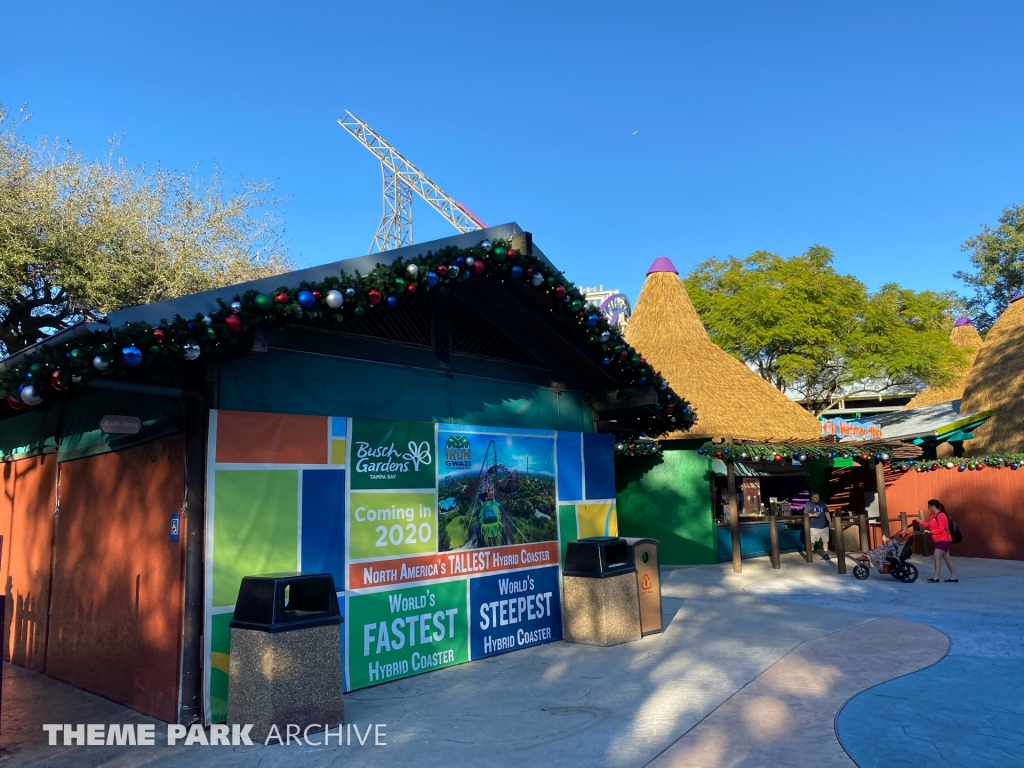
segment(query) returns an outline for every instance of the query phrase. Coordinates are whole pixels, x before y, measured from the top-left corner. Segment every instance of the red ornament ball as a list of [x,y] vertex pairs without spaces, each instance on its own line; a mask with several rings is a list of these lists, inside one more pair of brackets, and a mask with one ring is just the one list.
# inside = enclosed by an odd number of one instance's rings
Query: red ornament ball
[[382,298],[382,294],[379,290],[374,288],[369,290],[367,296],[368,300],[371,305],[375,305],[379,304]]
[[69,386],[61,381],[61,372],[57,370],[51,374],[50,380],[50,384],[53,389],[59,391],[67,390]]
[[528,277],[532,277],[534,270],[531,268],[527,268],[525,272],[526,276]]
[[289,300],[289,295],[285,292],[280,292],[273,297],[277,303],[282,304],[287,304]]
[[439,277],[443,277],[447,275],[448,269],[447,265],[442,264],[437,267],[436,271]]
[[166,332],[162,329],[156,329],[152,332],[157,341],[162,342],[166,339]]
[[313,296],[316,301],[319,302],[321,298],[321,292],[313,290],[312,293]]
[[27,406],[22,402],[9,393],[6,398],[7,405],[15,410],[24,410]]
[[517,254],[515,250],[511,249],[507,250],[507,255],[508,259],[513,260],[517,257]]
[[240,333],[242,330],[242,322],[238,315],[232,314],[225,317],[225,324],[230,332],[234,334]]
[[472,267],[474,274],[478,275],[482,275],[485,270],[485,263],[479,259],[474,260],[473,267]]
[[672,414],[676,406],[672,403],[670,403],[666,405],[664,410],[668,414]]
[[408,293],[413,294],[416,292],[416,285],[414,284],[408,284],[406,289]]
[[566,293],[566,289],[561,285],[555,285],[554,291],[556,298],[561,299],[565,297]]
[[624,350],[624,351],[620,352],[619,357],[619,361],[623,361],[627,360],[628,356],[628,352]]

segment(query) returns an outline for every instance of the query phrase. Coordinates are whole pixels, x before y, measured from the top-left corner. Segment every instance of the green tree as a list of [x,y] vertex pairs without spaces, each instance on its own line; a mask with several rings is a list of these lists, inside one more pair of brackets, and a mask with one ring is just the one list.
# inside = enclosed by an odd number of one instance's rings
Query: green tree
[[967,240],[960,250],[970,253],[970,260],[974,268],[972,272],[958,271],[953,275],[974,290],[972,295],[963,297],[966,308],[981,332],[987,331],[1006,307],[1014,296],[1024,290],[1024,206],[1013,205],[1004,210],[998,220],[1000,225],[994,230],[983,224],[981,232]]
[[31,143],[22,138],[22,129],[29,118],[24,109],[14,115],[0,104],[0,356],[12,353],[84,319],[100,319],[111,311],[286,271],[293,266],[282,240],[282,221],[271,183],[244,180],[232,185],[217,166],[209,178],[132,165],[117,153],[117,142],[112,142],[110,154],[101,161],[89,160],[66,145],[43,139]]
[[949,299],[932,291],[916,292],[889,283],[872,295],[856,277],[838,274],[833,267],[831,250],[816,245],[800,256],[786,258],[761,250],[744,259],[709,260],[699,265],[686,279],[687,289],[713,340],[780,390],[798,393],[816,416],[843,397],[868,392],[881,392],[922,382],[928,384],[946,384],[965,363],[964,355],[949,341]]

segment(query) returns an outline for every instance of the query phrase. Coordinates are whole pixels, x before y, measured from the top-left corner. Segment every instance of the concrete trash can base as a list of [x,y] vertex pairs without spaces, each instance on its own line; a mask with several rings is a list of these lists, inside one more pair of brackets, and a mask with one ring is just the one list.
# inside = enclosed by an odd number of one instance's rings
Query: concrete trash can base
[[308,726],[336,726],[344,721],[341,627],[341,618],[332,575],[300,573],[245,577],[242,581],[231,626],[227,723],[252,724],[251,739],[264,741],[274,724],[284,738],[288,724],[304,730]]
[[227,722],[253,725],[251,739],[264,741],[274,723],[284,737],[286,724],[294,724],[303,729],[312,724],[335,726],[344,721],[343,687],[340,625],[329,625],[290,632],[272,633],[241,629],[231,629],[230,679]]
[[563,579],[563,639],[573,642],[602,646],[609,646],[641,639],[641,623],[637,573],[631,549],[625,539],[617,537],[590,537],[567,543]]
[[641,639],[640,610],[636,571],[599,579],[573,576],[565,576],[563,582],[563,639],[572,642],[606,647]]

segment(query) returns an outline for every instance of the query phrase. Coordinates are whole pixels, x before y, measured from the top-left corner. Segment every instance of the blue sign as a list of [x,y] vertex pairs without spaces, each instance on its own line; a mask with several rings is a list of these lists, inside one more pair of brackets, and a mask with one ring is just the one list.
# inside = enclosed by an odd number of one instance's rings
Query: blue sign
[[470,592],[471,658],[475,659],[560,639],[562,635],[560,599],[558,584],[559,572],[558,565],[470,579]]
[[179,542],[180,526],[180,513],[172,513],[170,524],[170,542],[175,543]]

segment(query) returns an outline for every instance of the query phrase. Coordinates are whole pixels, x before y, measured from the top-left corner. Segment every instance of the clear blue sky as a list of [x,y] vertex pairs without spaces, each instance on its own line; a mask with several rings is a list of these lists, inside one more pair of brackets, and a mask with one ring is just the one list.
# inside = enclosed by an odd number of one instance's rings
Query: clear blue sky
[[[744,255],[759,248],[792,255],[817,242],[835,250],[838,267],[875,287],[891,279],[916,289],[957,287],[950,273],[966,264],[959,245],[1012,203],[1024,203],[1024,2],[629,2],[625,3],[323,2],[30,3],[0,0],[4,51],[0,61],[0,98],[8,107],[30,102],[33,133],[67,136],[80,151],[100,156],[108,136],[125,130],[124,155],[182,170],[216,157],[231,174],[276,180],[278,193],[287,195],[288,237],[300,263],[313,264],[365,253],[380,215],[380,165],[334,122],[346,107],[367,121],[445,189],[490,224],[517,220],[574,282],[621,287],[634,298],[655,255],[668,254],[683,273],[708,256]],[[455,232],[423,203],[416,205],[417,242]]]

